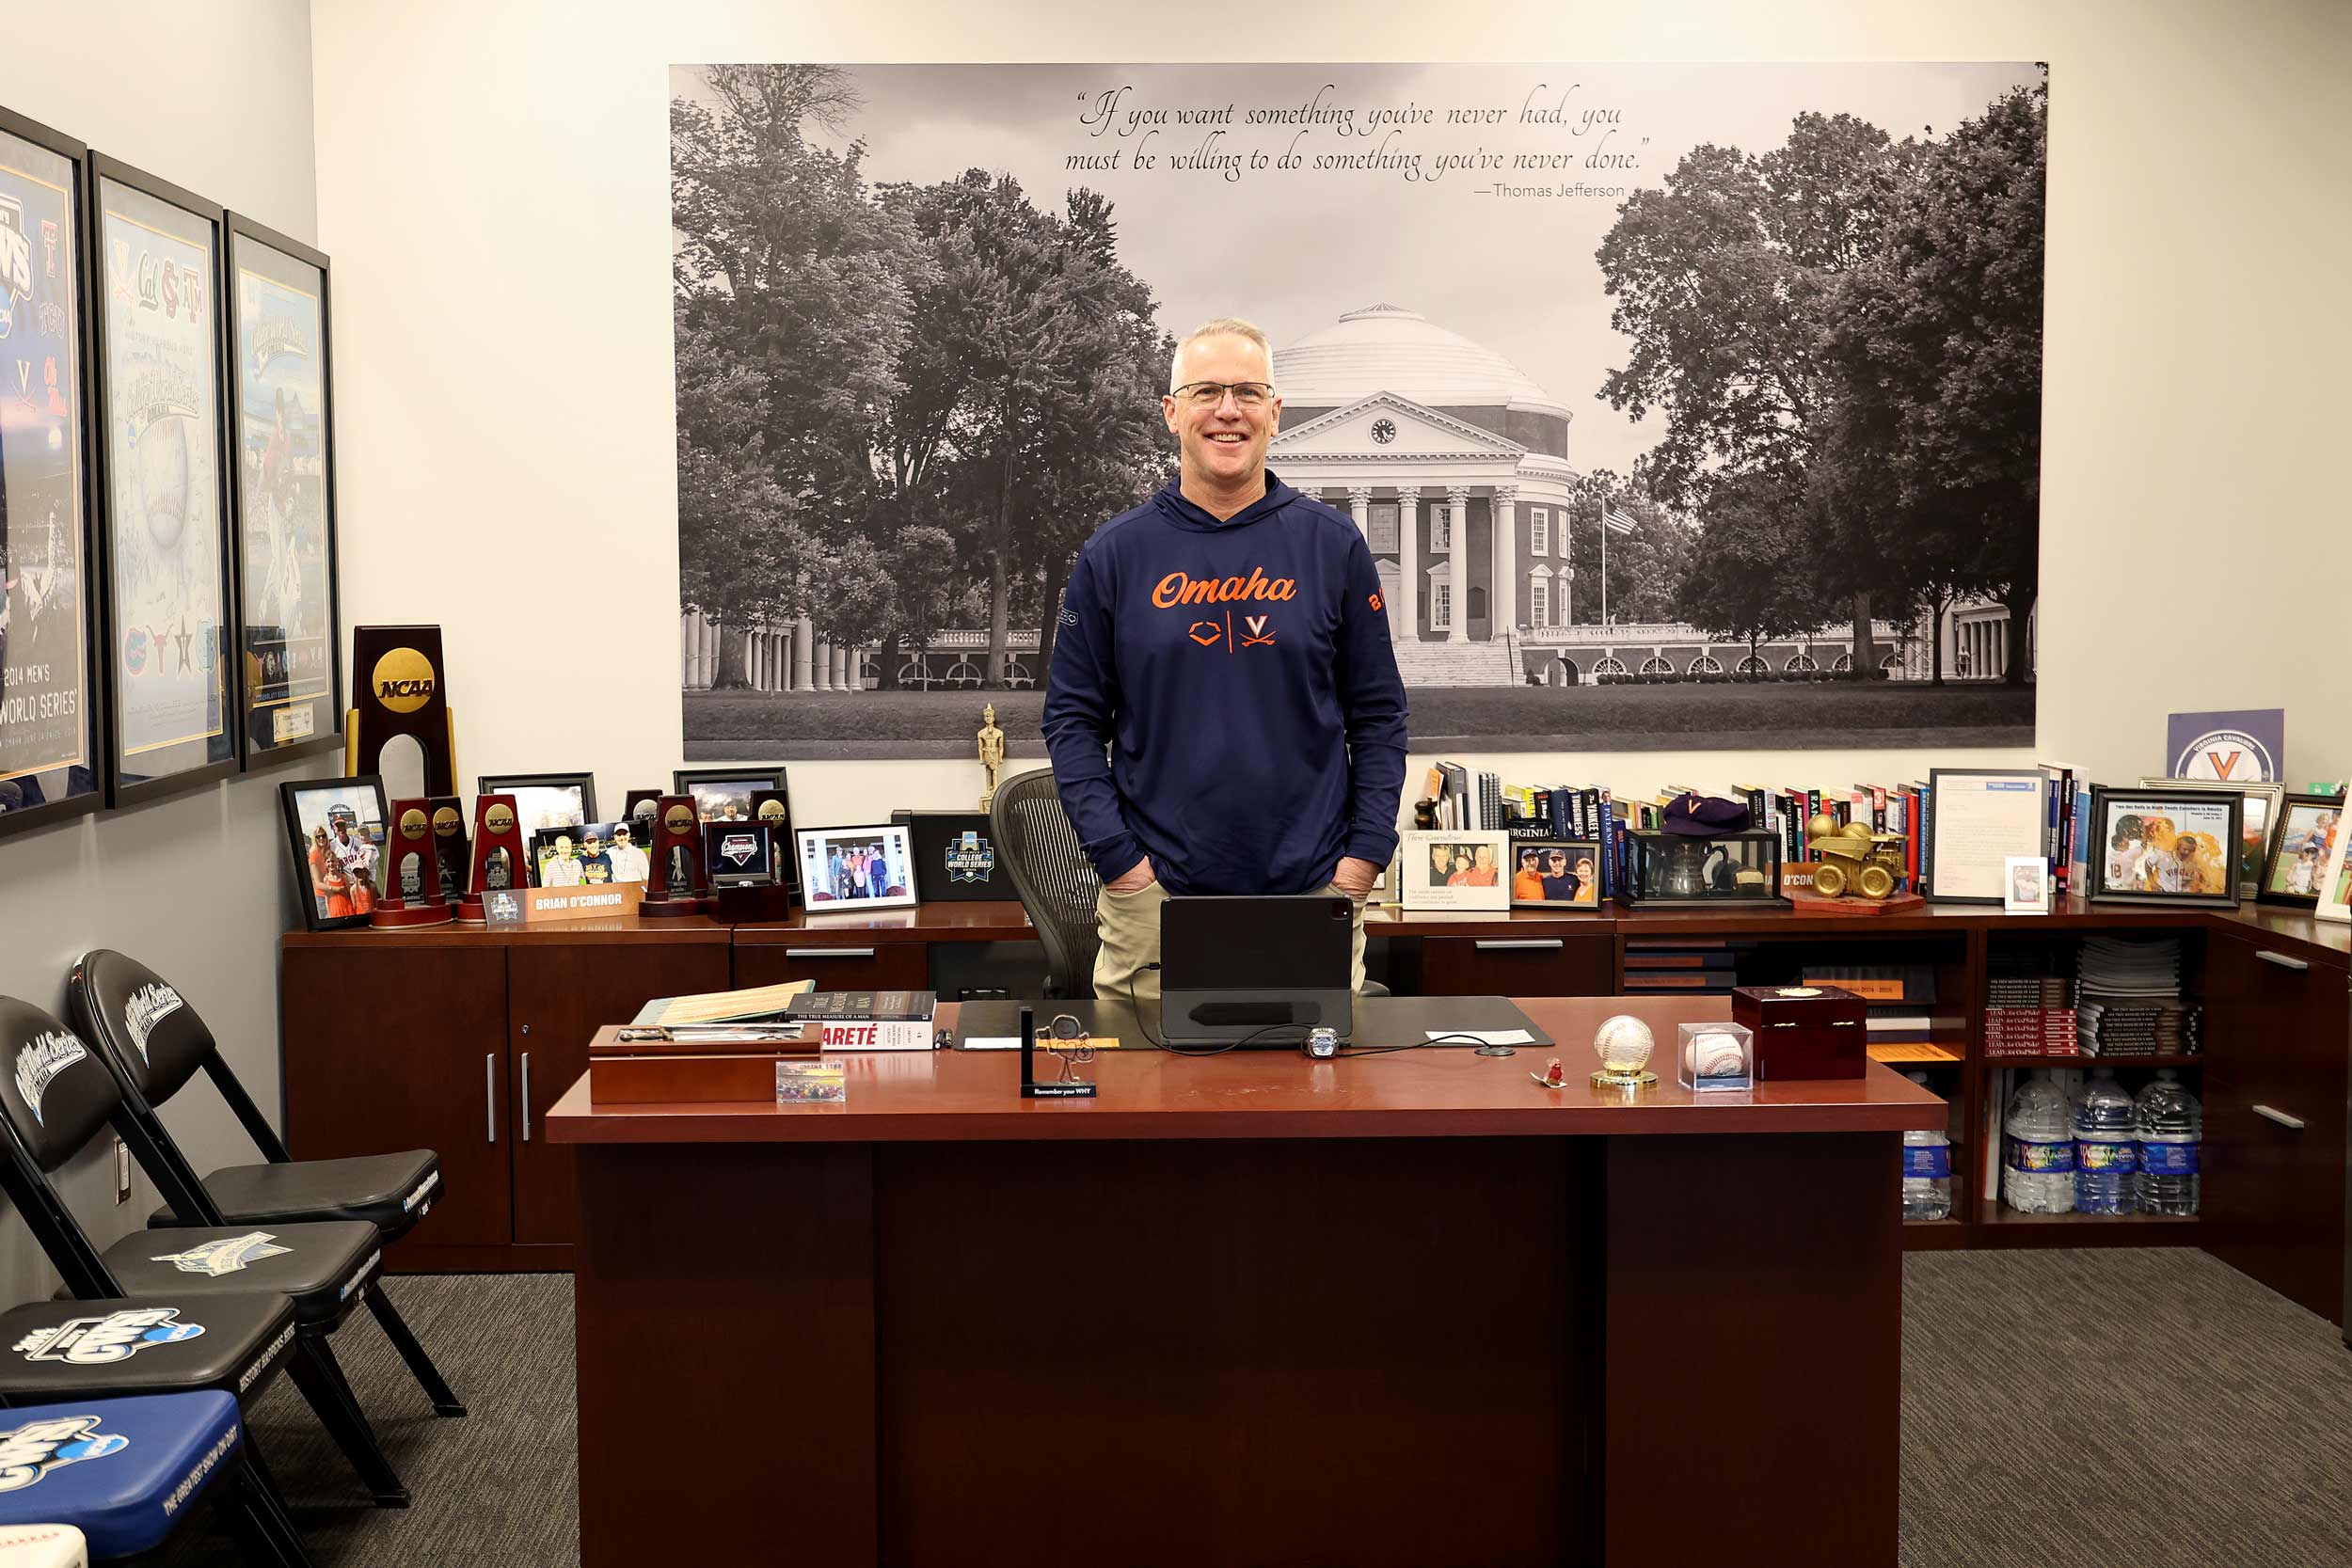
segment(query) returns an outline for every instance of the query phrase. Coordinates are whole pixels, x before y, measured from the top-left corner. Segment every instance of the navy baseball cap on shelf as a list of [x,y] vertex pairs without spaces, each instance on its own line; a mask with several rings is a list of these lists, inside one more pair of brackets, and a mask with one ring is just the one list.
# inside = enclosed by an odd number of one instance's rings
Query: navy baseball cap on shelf
[[1677,797],[1663,812],[1662,832],[1686,836],[1709,837],[1747,831],[1752,827],[1752,814],[1746,805],[1733,801],[1687,793]]

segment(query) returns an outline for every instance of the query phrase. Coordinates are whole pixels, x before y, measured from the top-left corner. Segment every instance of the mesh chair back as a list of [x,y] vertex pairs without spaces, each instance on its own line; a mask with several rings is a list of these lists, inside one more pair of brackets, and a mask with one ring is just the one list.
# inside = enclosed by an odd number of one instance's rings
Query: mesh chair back
[[161,1105],[173,1098],[215,1051],[217,1043],[200,1018],[175,989],[140,962],[113,950],[100,949],[87,953],[75,967],[68,986],[69,1007],[75,1025],[85,1037],[107,1050],[138,1096],[151,1105]]
[[53,1015],[15,998],[0,997],[0,1107],[24,1151],[42,1173],[54,1172],[91,1141],[120,1103],[121,1093],[112,1071],[89,1047]]
[[1048,958],[1048,994],[1059,998],[1092,998],[1092,970],[1100,941],[1097,924],[1097,899],[1102,883],[1058,799],[1057,783],[1049,768],[1020,774],[1001,784],[992,802],[991,822],[1000,858],[1006,865]]

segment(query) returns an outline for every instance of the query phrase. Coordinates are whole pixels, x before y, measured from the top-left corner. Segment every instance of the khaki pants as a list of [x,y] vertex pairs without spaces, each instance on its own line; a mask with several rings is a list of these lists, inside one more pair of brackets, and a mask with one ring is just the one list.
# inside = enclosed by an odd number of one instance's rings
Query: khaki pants
[[[1160,960],[1160,917],[1169,894],[1156,880],[1132,893],[1116,893],[1104,888],[1098,896],[1098,927],[1101,942],[1093,970],[1094,995],[1100,1000],[1160,1004],[1162,975],[1155,966]],[[1351,989],[1360,994],[1364,981],[1364,902],[1355,900]],[[1334,883],[1318,890],[1322,895],[1343,895]]]

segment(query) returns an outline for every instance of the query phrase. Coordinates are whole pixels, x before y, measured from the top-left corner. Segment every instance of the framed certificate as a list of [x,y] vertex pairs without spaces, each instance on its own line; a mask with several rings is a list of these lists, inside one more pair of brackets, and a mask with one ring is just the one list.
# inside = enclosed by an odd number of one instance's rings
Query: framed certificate
[[234,597],[227,481],[228,422],[223,417],[220,261],[225,217],[222,208],[103,154],[90,155],[98,290],[94,365],[106,569],[106,635],[111,750],[110,803],[125,803],[209,782],[236,770],[240,681],[230,658]]
[[87,364],[86,148],[44,127],[0,110],[0,337],[8,353],[0,357],[0,834],[95,811],[103,800],[98,673],[94,654],[97,596],[92,571],[92,502]]
[[231,485],[239,562],[239,637],[245,706],[242,726],[246,765],[339,747],[340,644],[329,331],[329,269],[326,256],[235,214],[227,216],[230,287],[224,293],[230,347]]
[[1926,896],[1934,901],[2001,905],[2009,883],[2007,863],[2011,857],[2048,856],[2048,780],[2037,769],[1931,769],[1930,778],[1929,880]]

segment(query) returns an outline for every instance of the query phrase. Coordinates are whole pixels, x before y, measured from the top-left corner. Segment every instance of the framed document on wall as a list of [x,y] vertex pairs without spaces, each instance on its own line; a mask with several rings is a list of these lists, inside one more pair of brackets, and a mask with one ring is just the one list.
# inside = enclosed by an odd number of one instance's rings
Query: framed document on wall
[[84,216],[86,149],[46,128],[0,110],[0,330],[8,376],[0,390],[0,834],[96,810],[103,793],[92,551],[87,344],[87,301]]
[[227,215],[229,287],[223,296],[229,329],[231,480],[240,567],[239,636],[245,707],[242,725],[246,765],[339,746],[340,671],[327,257],[238,214]]
[[241,683],[231,659],[233,562],[229,518],[222,365],[221,261],[225,214],[217,205],[100,153],[90,158],[96,277],[94,375],[105,551],[112,803],[130,802],[215,780],[235,770]]

